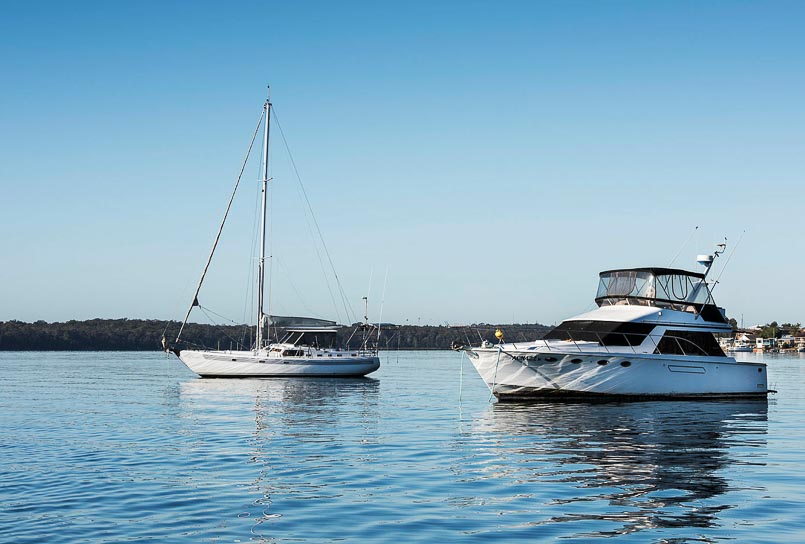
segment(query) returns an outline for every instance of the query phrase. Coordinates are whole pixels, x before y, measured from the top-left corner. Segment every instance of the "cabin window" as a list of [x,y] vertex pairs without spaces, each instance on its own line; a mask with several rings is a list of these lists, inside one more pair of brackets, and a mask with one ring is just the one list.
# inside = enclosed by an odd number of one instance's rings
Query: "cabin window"
[[690,331],[668,330],[659,341],[654,352],[655,354],[676,355],[687,355],[724,356],[724,353],[712,333],[708,332]]
[[649,323],[615,322],[585,320],[581,321],[565,321],[545,335],[542,339],[565,340],[579,342],[585,341],[598,343],[607,346],[635,346],[640,345],[648,334],[654,329],[655,325]]
[[282,354],[283,356],[290,357],[300,357],[304,355],[304,351],[302,350],[292,350],[288,349],[290,350],[285,350]]

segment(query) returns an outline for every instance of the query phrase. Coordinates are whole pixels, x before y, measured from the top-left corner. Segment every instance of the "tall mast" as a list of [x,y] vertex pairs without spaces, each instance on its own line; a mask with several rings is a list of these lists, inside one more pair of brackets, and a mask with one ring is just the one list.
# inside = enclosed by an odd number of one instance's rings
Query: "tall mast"
[[269,87],[266,101],[264,105],[264,117],[265,121],[263,145],[263,155],[261,167],[262,176],[261,185],[262,216],[261,221],[260,252],[258,267],[258,293],[256,339],[256,349],[260,349],[264,343],[263,332],[263,319],[264,311],[263,307],[264,291],[266,235],[267,201],[268,169],[269,164],[268,155],[269,132],[271,107],[270,96],[270,87]]

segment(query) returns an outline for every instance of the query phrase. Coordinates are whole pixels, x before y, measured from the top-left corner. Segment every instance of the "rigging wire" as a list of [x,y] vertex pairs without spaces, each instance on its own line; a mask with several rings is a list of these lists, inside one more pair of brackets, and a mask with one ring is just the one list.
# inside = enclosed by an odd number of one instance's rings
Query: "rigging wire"
[[690,242],[696,234],[700,226],[695,226],[694,230],[688,238],[682,245],[679,249],[676,254],[671,261],[668,266],[671,267],[684,249]]
[[380,338],[382,323],[382,317],[386,291],[388,275],[388,266],[386,269],[381,297],[381,301],[377,329],[377,340],[378,346],[380,343]]
[[[203,307],[199,305],[200,310],[204,313],[207,318],[217,327],[222,326],[213,319],[208,313],[209,312],[217,316],[230,321],[229,319],[213,311],[208,308]],[[231,336],[224,330],[220,331],[233,342],[235,343],[236,347],[240,347],[240,343],[236,339]],[[234,321],[231,322],[237,325]]]
[[710,291],[710,295],[712,296],[712,293],[716,287],[719,283],[720,279],[724,272],[732,257],[746,234],[746,230],[744,230],[736,243],[727,259],[724,264]]
[[[370,276],[368,284],[367,293],[366,297],[365,298],[367,301],[371,299],[371,292],[373,277],[373,271],[374,273],[373,266],[370,270]],[[364,315],[364,321],[368,321],[368,309],[365,312],[367,315]]]
[[307,303],[302,294],[293,281],[291,272],[285,264],[284,261],[277,258],[276,260],[279,267],[285,275],[286,279],[307,313],[315,317],[324,319],[324,317],[312,309]]
[[[244,330],[242,335],[245,345],[245,339],[247,332],[251,331],[251,327],[249,323],[250,316],[254,316],[255,296],[255,272],[256,268],[254,265],[257,258],[257,248],[259,237],[258,237],[260,222],[260,209],[261,193],[259,184],[261,176],[260,171],[261,164],[258,160],[257,165],[257,174],[256,176],[258,183],[255,190],[252,232],[248,265],[247,281],[245,290],[246,296],[244,301],[243,316]],[[270,283],[271,275],[269,272],[269,294],[270,292]],[[269,308],[270,306],[270,295],[269,297]],[[271,214],[268,215],[270,221]]]
[[[371,293],[373,278],[373,274],[374,270],[372,266],[370,269],[370,276],[367,288],[367,294],[362,299],[364,302],[364,310],[363,323],[369,325],[368,314],[369,313],[368,306],[368,302],[371,297]],[[362,336],[362,340],[365,345],[367,343],[371,335],[371,330],[365,328]],[[379,335],[377,341],[379,342]]]
[[[268,181],[266,189],[267,193],[269,213],[266,237],[266,242],[269,253],[268,258],[268,280],[267,315],[271,316],[273,305],[273,275],[274,277],[273,266],[274,261],[273,254],[273,241],[274,197],[273,199],[274,184],[269,182],[274,178],[267,172]],[[266,336],[271,342],[271,320],[269,318],[266,324]],[[269,169],[273,172],[273,161],[270,156],[265,159]],[[265,151],[270,155],[272,147]],[[275,334],[278,332],[275,326]],[[262,321],[263,317],[261,314],[260,318]]]
[[300,187],[317,233],[329,263],[339,291],[347,318],[354,320],[354,313],[344,291],[325,241],[317,221],[305,189],[282,128],[277,113],[276,108],[273,108],[274,118],[278,127],[296,177]]
[[199,305],[199,308],[216,316],[235,325],[240,325],[240,324],[233,320],[216,312],[211,309],[210,308]]
[[220,226],[216,236],[209,256],[194,294],[193,300],[188,310],[174,342],[178,342],[192,310],[194,306],[198,305],[198,295],[211,262],[222,232],[240,182],[260,127],[264,117],[264,113],[262,110],[259,119],[253,135],[245,158],[232,193],[228,203]]
[[[318,243],[314,226],[310,216],[313,213],[304,204],[305,195],[303,193],[299,184],[295,186],[302,207],[302,211],[306,226],[312,242],[312,248],[317,258],[321,273],[324,279],[337,320],[341,321],[341,315],[331,282],[331,278],[324,261],[321,250]],[[290,153],[286,145],[286,151],[288,151],[288,157],[289,163],[293,169]]]
[[[327,269],[322,252],[317,241],[316,230],[311,217],[312,213],[312,209],[305,205],[305,195],[302,190],[301,183],[297,183],[296,188],[298,196],[302,205],[302,211],[306,226],[312,242],[312,247],[316,255],[322,276],[324,279],[333,308],[337,320],[341,321],[341,315],[331,282],[330,274]],[[287,157],[292,169],[294,165],[289,149],[286,144]],[[347,314],[346,319],[350,318]]]

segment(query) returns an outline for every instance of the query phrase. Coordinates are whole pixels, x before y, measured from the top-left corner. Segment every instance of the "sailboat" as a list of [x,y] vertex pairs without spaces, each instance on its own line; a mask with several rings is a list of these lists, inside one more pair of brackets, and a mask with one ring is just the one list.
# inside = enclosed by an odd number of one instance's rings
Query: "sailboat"
[[[199,306],[198,296],[240,181],[239,177],[197,288],[191,305],[172,346],[163,335],[163,347],[174,354],[192,371],[202,377],[235,378],[260,377],[349,377],[364,376],[377,370],[380,365],[377,349],[370,346],[368,341],[370,334],[364,334],[359,348],[347,349],[338,347],[336,340],[338,329],[335,321],[304,317],[278,317],[264,313],[264,300],[266,245],[267,201],[269,162],[268,154],[270,119],[272,105],[269,94],[263,106],[261,121],[264,127],[261,172],[261,206],[260,253],[257,265],[257,305],[255,344],[247,350],[180,349],[181,336],[193,308]],[[285,330],[285,336],[279,342],[270,343],[268,334],[271,326]],[[362,326],[365,332],[375,330],[374,326],[365,321]],[[252,141],[259,129],[259,123]]]

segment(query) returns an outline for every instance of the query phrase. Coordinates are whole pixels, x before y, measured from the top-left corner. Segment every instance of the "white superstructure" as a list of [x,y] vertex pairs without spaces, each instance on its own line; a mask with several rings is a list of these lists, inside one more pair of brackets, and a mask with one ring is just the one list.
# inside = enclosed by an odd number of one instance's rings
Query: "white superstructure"
[[723,310],[715,305],[706,277],[714,259],[702,260],[707,269],[705,274],[670,268],[641,268],[601,271],[595,310],[566,320],[549,332],[543,339],[528,343],[485,344],[480,347],[465,349],[471,361],[497,399],[614,397],[653,398],[722,397],[748,397],[767,396],[766,364],[754,362],[739,362],[725,354],[713,334],[732,332]]

